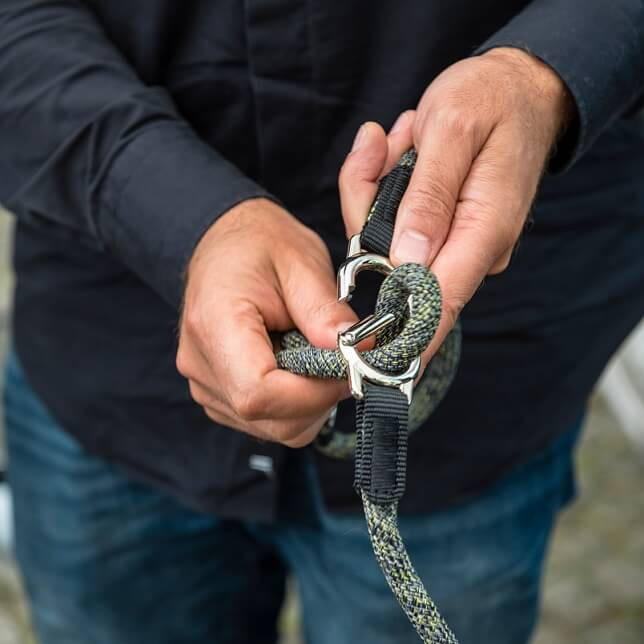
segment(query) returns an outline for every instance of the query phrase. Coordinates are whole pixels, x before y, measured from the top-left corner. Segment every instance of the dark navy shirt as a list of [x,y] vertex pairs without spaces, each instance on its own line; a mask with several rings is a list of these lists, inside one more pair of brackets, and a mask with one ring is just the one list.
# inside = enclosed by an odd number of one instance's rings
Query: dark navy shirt
[[[276,514],[284,473],[305,454],[261,442],[211,422],[190,398],[187,386],[175,369],[176,331],[184,268],[197,241],[218,216],[243,199],[263,195],[279,200],[325,239],[337,264],[346,249],[335,180],[359,124],[371,118],[388,127],[400,112],[415,105],[426,87],[448,64],[498,45],[520,47],[543,59],[564,79],[577,105],[577,121],[552,166],[563,173],[544,180],[533,221],[508,272],[488,280],[465,310],[463,358],[454,387],[424,428],[411,438],[408,488],[402,511],[423,511],[446,506],[477,492],[567,429],[579,413],[605,361],[644,311],[644,135],[635,114],[644,89],[644,6],[640,0],[500,0],[490,3],[467,0],[345,0],[147,1],[95,0],[2,0],[0,7],[0,201],[17,215],[15,266],[17,277],[14,330],[18,355],[33,386],[62,425],[88,449],[198,509],[227,516],[269,519]],[[316,455],[323,491],[333,508],[351,508],[357,501],[351,487],[351,464]],[[342,409],[341,426],[351,426],[351,411]]]

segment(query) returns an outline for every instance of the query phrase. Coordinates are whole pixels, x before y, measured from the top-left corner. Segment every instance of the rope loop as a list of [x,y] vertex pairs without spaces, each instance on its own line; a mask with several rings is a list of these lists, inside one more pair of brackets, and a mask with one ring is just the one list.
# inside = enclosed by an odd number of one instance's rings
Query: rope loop
[[439,285],[436,276],[427,268],[418,264],[405,264],[396,268],[383,282],[380,288],[375,308],[376,314],[393,313],[398,321],[378,334],[375,349],[367,353],[366,360],[371,363],[372,355],[383,370],[393,373],[399,373],[407,369],[414,358],[422,354],[431,341],[439,324],[442,306],[442,299]]
[[[405,264],[398,267],[382,281],[375,308],[376,314],[393,313],[396,317],[396,322],[377,334],[375,348],[364,353],[364,359],[371,365],[386,372],[399,373],[407,369],[412,360],[427,348],[438,326],[440,320],[442,301],[439,284],[434,274],[427,268],[418,264]],[[278,367],[297,374],[324,378],[343,379],[347,377],[346,363],[337,349],[324,349],[312,347],[299,331],[292,331],[281,337],[281,349],[276,355]]]

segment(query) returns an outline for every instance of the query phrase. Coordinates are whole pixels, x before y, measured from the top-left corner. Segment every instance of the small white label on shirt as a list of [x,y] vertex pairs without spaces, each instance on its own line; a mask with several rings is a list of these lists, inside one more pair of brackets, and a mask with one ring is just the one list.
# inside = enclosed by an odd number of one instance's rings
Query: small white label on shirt
[[249,459],[249,465],[250,469],[264,473],[270,476],[273,472],[273,459],[269,456],[253,454]]

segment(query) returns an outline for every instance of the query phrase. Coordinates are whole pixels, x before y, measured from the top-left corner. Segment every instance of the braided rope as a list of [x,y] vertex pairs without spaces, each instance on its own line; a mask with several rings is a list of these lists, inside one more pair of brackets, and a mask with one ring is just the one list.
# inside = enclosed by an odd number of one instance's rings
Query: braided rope
[[[429,344],[440,322],[442,299],[437,279],[429,269],[417,264],[405,264],[395,269],[382,283],[375,307],[376,314],[393,313],[398,321],[377,334],[375,348],[363,354],[367,362],[378,369],[392,373],[402,373],[415,357],[421,354]],[[378,504],[371,501],[364,492],[360,491],[369,534],[376,558],[392,591],[422,640],[426,644],[457,644],[457,640],[440,615],[412,564],[399,532],[397,518],[397,503]],[[460,353],[460,330],[457,325],[436,353],[415,392],[410,411],[410,427],[416,428],[422,423],[444,395],[454,376]],[[311,346],[299,332],[291,331],[282,338],[282,349],[277,354],[277,365],[298,374],[326,378],[343,379],[347,377],[346,364],[338,350],[322,349]],[[331,430],[327,431],[327,444],[345,456],[355,450],[355,434],[342,434]],[[413,311],[407,304],[411,300]]]
[[397,503],[382,505],[373,503],[362,493],[362,500],[369,534],[375,556],[393,593],[423,642],[427,644],[458,644],[457,639],[440,614],[413,565],[410,559],[399,531],[397,520]]

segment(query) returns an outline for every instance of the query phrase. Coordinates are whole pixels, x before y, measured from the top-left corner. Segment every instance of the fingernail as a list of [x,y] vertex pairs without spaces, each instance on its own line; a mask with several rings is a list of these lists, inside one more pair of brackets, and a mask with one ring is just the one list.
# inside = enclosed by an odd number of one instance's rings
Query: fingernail
[[353,152],[357,150],[362,146],[365,141],[366,137],[366,128],[364,123],[359,129],[354,140],[353,145],[351,151]]
[[401,130],[406,126],[409,113],[406,111],[399,115],[390,130],[389,134],[394,134]]
[[393,255],[402,263],[416,263],[424,265],[428,263],[431,251],[431,244],[429,238],[422,233],[414,229],[410,229],[403,232],[398,239],[393,251]]

